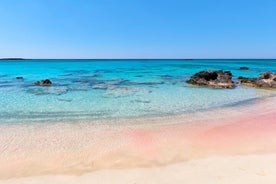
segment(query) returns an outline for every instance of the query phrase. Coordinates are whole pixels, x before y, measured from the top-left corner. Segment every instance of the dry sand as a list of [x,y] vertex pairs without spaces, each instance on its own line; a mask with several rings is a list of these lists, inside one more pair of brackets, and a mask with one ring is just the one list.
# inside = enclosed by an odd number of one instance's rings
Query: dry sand
[[200,159],[196,159],[189,161],[161,167],[143,168],[123,169],[98,171],[77,176],[61,175],[53,175],[14,179],[0,181],[0,184],[64,184],[62,183],[71,184],[89,184],[93,183],[98,184],[276,184],[276,154],[268,154],[266,155],[253,155],[235,156],[211,157]]
[[115,120],[103,122],[63,123],[31,124],[0,124],[0,183],[116,183],[205,183],[218,183],[222,184],[227,183],[276,183],[276,98],[269,98],[248,105],[180,115],[137,119]]

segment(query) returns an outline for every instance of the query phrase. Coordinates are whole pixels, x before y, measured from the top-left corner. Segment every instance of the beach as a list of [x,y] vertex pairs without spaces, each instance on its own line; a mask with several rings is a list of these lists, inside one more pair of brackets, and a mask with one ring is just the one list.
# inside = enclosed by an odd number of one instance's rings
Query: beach
[[187,0],[165,1],[155,0],[149,1],[75,0],[0,0],[0,22],[2,26],[0,30],[0,184],[276,184],[276,16],[276,0],[256,1],[211,1],[205,0],[191,1]]
[[73,184],[77,183],[86,184],[95,183],[104,184],[108,183],[117,184],[125,183],[148,184],[156,183],[161,184],[175,183],[176,184],[186,183],[193,184],[193,183],[198,184],[204,183],[205,184],[229,184],[233,183],[240,184],[248,183],[253,184],[257,184],[261,183],[272,184],[276,183],[275,174],[275,168],[276,154],[267,154],[265,155],[257,155],[214,157],[193,160],[188,162],[175,164],[161,167],[128,169],[104,170],[77,176],[67,175],[51,175],[16,179],[1,181],[0,183],[11,184],[27,184],[31,183],[33,184],[50,183],[55,184],[64,183]]
[[67,123],[27,124],[21,125],[15,124],[1,125],[0,132],[1,148],[0,163],[0,183],[65,183],[87,183],[91,182],[108,183],[181,183],[185,182],[192,183],[272,183],[276,181],[272,173],[276,168],[274,164],[276,147],[276,125],[275,121],[276,115],[276,97],[271,97],[246,104],[207,111],[167,116],[137,118],[112,120],[112,125],[107,121],[102,121],[91,123]]

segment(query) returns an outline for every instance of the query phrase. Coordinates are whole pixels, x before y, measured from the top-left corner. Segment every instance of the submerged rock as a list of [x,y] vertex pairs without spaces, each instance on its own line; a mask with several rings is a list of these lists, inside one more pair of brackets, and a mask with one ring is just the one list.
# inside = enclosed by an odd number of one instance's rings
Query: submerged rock
[[242,85],[250,86],[262,88],[276,88],[276,73],[268,72],[263,72],[258,78],[254,78],[238,77],[239,80]]
[[249,70],[249,67],[240,67],[240,70]]
[[21,76],[17,76],[16,79],[21,80],[24,78]]
[[52,82],[48,79],[46,79],[44,80],[37,81],[33,84],[40,86],[51,86]]
[[206,70],[198,72],[194,75],[188,80],[186,82],[190,84],[196,85],[205,86],[216,88],[234,88],[235,86],[234,80],[233,82],[232,79],[232,73],[229,71],[225,71],[225,72],[221,70],[215,71],[211,71]]

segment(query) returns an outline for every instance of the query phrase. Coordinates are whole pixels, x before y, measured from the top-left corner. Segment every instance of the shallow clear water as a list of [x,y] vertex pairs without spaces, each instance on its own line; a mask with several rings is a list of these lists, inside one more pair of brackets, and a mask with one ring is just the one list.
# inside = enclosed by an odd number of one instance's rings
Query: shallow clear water
[[[80,121],[92,119],[134,117],[171,114],[196,111],[248,102],[250,100],[276,95],[276,91],[256,89],[249,87],[245,87],[239,86],[234,89],[213,89],[188,85],[185,81],[193,74],[204,69],[220,69],[233,71],[234,79],[238,76],[257,77],[261,72],[268,71],[276,72],[276,60],[36,60],[8,61],[2,60],[0,63],[0,123],[11,122],[24,122],[37,121],[41,122],[52,121]],[[54,84],[50,87],[33,86],[34,82],[42,79],[50,79]],[[247,71],[238,70],[242,66],[246,66],[251,69]],[[23,76],[24,80],[18,80],[14,78],[17,76]]]

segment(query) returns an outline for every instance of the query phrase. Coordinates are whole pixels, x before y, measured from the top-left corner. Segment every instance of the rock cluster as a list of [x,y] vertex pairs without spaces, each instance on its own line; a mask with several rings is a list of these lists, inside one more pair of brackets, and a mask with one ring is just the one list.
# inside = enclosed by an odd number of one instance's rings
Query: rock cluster
[[40,86],[49,86],[53,83],[48,79],[46,79],[44,80],[37,81],[33,84]]
[[254,78],[238,77],[239,80],[242,85],[250,86],[262,88],[276,88],[276,73],[268,72],[264,72],[266,73],[262,73],[258,78]]
[[220,70],[216,71],[211,71],[206,70],[198,72],[194,75],[188,80],[186,82],[190,84],[196,85],[205,86],[216,88],[233,88],[235,87],[235,83],[232,79],[232,73],[229,71],[224,71]]

